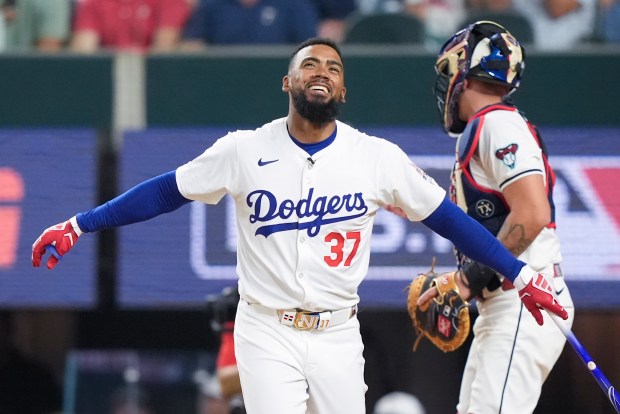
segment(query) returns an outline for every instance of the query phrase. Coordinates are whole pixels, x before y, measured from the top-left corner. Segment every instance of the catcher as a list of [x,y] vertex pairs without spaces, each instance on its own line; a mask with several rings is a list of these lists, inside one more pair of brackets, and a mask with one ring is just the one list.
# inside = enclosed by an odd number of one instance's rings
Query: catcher
[[[450,193],[453,202],[479,222],[513,254],[539,272],[535,279],[540,281],[542,273],[553,277],[546,282],[537,284],[537,291],[547,290],[555,303],[558,299],[565,307],[566,325],[571,326],[574,316],[574,306],[561,269],[562,256],[555,218],[553,195],[555,174],[549,162],[547,149],[537,128],[523,116],[511,100],[512,93],[519,87],[525,67],[525,51],[516,38],[505,28],[494,22],[478,21],[458,32],[444,44],[435,63],[436,79],[434,90],[444,131],[456,138],[456,157],[452,172]],[[475,295],[479,314],[473,327],[473,338],[464,370],[456,409],[458,413],[514,413],[525,414],[534,412],[544,383],[563,349],[566,338],[553,324],[542,324],[550,317],[544,312],[533,313],[537,326],[524,308],[532,312],[532,297],[518,286],[521,282],[480,263],[456,246],[459,272],[416,281],[410,292],[413,296],[410,301],[417,330],[447,350],[454,349],[464,341],[469,330],[466,300]]]

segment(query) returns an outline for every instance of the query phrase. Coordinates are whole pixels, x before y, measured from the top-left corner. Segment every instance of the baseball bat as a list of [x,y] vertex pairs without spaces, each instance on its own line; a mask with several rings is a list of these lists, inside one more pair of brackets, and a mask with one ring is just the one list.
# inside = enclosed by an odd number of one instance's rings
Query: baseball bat
[[605,393],[618,414],[620,412],[620,396],[614,387],[592,359],[588,353],[571,330],[560,317],[549,312],[551,317],[567,339],[572,347],[586,366],[598,384]]

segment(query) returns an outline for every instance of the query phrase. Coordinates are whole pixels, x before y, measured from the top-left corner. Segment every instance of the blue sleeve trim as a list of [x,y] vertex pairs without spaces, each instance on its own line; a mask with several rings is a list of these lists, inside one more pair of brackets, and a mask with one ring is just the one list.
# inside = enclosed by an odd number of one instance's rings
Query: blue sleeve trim
[[525,263],[517,259],[483,226],[465,213],[446,197],[437,209],[428,217],[421,222],[441,236],[449,240],[468,257],[492,268],[513,282]]
[[89,211],[77,214],[76,218],[79,226],[84,232],[93,232],[109,228],[117,227],[148,220],[164,213],[168,213],[177,209],[191,201],[182,196],[178,189],[174,170],[143,182],[115,198]]

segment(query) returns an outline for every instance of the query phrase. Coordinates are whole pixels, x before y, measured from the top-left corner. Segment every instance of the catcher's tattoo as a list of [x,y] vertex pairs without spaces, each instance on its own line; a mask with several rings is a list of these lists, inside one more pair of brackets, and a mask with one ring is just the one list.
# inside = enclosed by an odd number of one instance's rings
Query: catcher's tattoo
[[526,238],[525,234],[526,232],[523,224],[512,224],[506,229],[505,225],[499,232],[498,238],[508,249],[515,257],[517,257],[524,252],[533,241],[533,240]]

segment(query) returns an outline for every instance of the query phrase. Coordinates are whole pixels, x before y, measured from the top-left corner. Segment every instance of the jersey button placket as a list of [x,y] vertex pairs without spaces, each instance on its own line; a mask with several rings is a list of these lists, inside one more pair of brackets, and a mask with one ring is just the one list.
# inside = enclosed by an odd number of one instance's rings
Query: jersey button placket
[[[302,229],[298,231],[297,244],[298,257],[296,270],[297,280],[304,292],[304,302],[308,297],[309,295],[312,296],[311,287],[308,285],[309,281],[308,276],[309,264],[309,259],[311,256],[311,243],[306,229]],[[302,170],[301,185],[301,197],[306,198],[310,193],[311,188],[313,188],[313,168],[312,164],[307,162]],[[312,220],[312,217],[300,217],[300,223],[306,222]],[[316,194],[312,196],[315,198]]]

